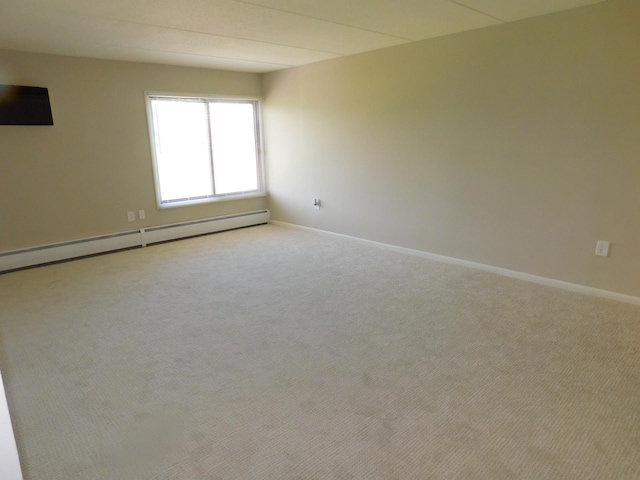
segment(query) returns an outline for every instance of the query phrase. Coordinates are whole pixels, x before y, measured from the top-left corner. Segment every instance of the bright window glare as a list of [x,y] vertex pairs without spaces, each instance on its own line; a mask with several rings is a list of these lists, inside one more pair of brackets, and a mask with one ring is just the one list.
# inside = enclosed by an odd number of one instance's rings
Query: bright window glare
[[211,199],[218,196],[239,196],[262,192],[258,127],[258,104],[256,100],[222,99],[202,97],[189,97],[149,96],[149,100],[158,191],[160,204],[178,204]]
[[252,191],[258,189],[257,175],[256,140],[255,134],[254,107],[253,103],[211,103],[210,108],[210,123],[212,132],[217,133],[212,139],[212,153],[215,175],[215,190],[217,194],[226,194],[235,192]]
[[208,133],[206,121],[206,105],[202,103],[155,99],[152,104],[155,121],[157,166],[162,201],[200,197],[213,195]]

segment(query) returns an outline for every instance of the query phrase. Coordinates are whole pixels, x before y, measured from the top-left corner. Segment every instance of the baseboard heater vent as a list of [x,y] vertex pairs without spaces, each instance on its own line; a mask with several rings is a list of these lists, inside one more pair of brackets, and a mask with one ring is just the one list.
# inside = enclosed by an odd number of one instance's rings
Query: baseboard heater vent
[[192,221],[155,227],[146,228],[141,230],[142,240],[142,245],[144,245],[205,234],[268,223],[270,218],[269,210],[259,211]]
[[117,233],[109,235],[99,236],[11,251],[0,252],[0,272],[7,271],[74,258],[147,245],[166,241],[269,223],[270,215],[268,210],[256,211],[179,223],[145,228],[138,230]]

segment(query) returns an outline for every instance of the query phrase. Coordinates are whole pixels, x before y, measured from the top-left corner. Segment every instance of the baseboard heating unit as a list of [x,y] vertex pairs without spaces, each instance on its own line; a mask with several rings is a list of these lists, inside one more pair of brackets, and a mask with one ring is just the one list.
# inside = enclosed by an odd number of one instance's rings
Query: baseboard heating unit
[[17,250],[0,252],[0,272],[4,272],[17,269],[69,259],[136,247],[142,247],[156,243],[223,231],[269,223],[270,213],[267,209],[256,211],[152,227],[148,227],[137,230],[81,239]]

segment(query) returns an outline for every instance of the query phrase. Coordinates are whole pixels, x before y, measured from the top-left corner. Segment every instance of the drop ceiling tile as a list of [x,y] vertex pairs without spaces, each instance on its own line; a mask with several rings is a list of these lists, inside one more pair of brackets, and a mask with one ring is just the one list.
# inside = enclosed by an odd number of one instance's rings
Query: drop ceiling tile
[[489,14],[506,21],[513,21],[547,14],[602,2],[606,0],[531,0],[527,1],[513,0],[454,0],[458,3]]
[[242,39],[192,32],[171,28],[132,24],[132,23],[107,20],[102,20],[94,23],[93,28],[91,32],[82,31],[81,38],[89,38],[96,43],[135,47],[142,49],[216,57],[279,64],[283,66],[292,66],[334,58],[339,55],[319,51]]
[[[255,64],[256,68],[262,71],[260,64],[265,64],[270,70],[309,63],[334,58],[340,55],[324,52],[268,43],[186,31],[178,29],[152,26],[97,18],[88,18],[83,15],[58,12],[53,13],[28,15],[28,22],[37,29],[25,29],[27,16],[22,15],[22,21],[15,17],[13,22],[6,24],[0,19],[0,41],[6,36],[29,43],[29,50],[73,55],[80,49],[74,45],[82,45],[82,50],[93,50],[98,54],[104,54],[103,50],[136,51],[141,55],[144,51],[151,55],[188,56],[192,63],[196,58],[200,58],[199,64],[206,64],[208,59],[217,65],[233,60]],[[8,47],[15,47],[7,41]]]
[[477,28],[500,24],[499,20],[447,0],[425,0],[418,2],[414,0],[325,0],[321,1],[311,0],[238,0],[239,2],[251,5],[259,5],[277,10],[289,12],[365,29],[415,41]]
[[264,73],[284,69],[283,65],[260,62],[196,55],[184,53],[152,51],[131,47],[104,45],[99,45],[99,56],[86,54],[95,51],[89,44],[88,48],[78,46],[67,55],[85,57],[89,56],[97,58],[126,61],[145,63],[152,63],[214,69],[260,73]]
[[351,54],[406,43],[406,40],[387,35],[294,14],[230,0],[189,0],[188,2],[175,0],[140,0],[135,2],[115,0],[109,2],[94,0],[54,0],[44,3],[39,0],[23,0],[30,3],[41,2],[44,8],[49,9],[57,8],[84,15],[88,18],[105,18],[173,28],[202,33],[214,33],[218,35],[302,48],[337,54]]

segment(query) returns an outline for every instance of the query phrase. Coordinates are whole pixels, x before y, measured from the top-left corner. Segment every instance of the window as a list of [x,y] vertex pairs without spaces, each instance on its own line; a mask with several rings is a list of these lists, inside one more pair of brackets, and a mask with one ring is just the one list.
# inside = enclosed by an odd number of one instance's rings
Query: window
[[261,143],[259,116],[259,102],[255,99],[241,99],[175,96],[148,94],[147,98],[156,185],[159,206],[163,207],[258,195],[264,193],[262,170]]

